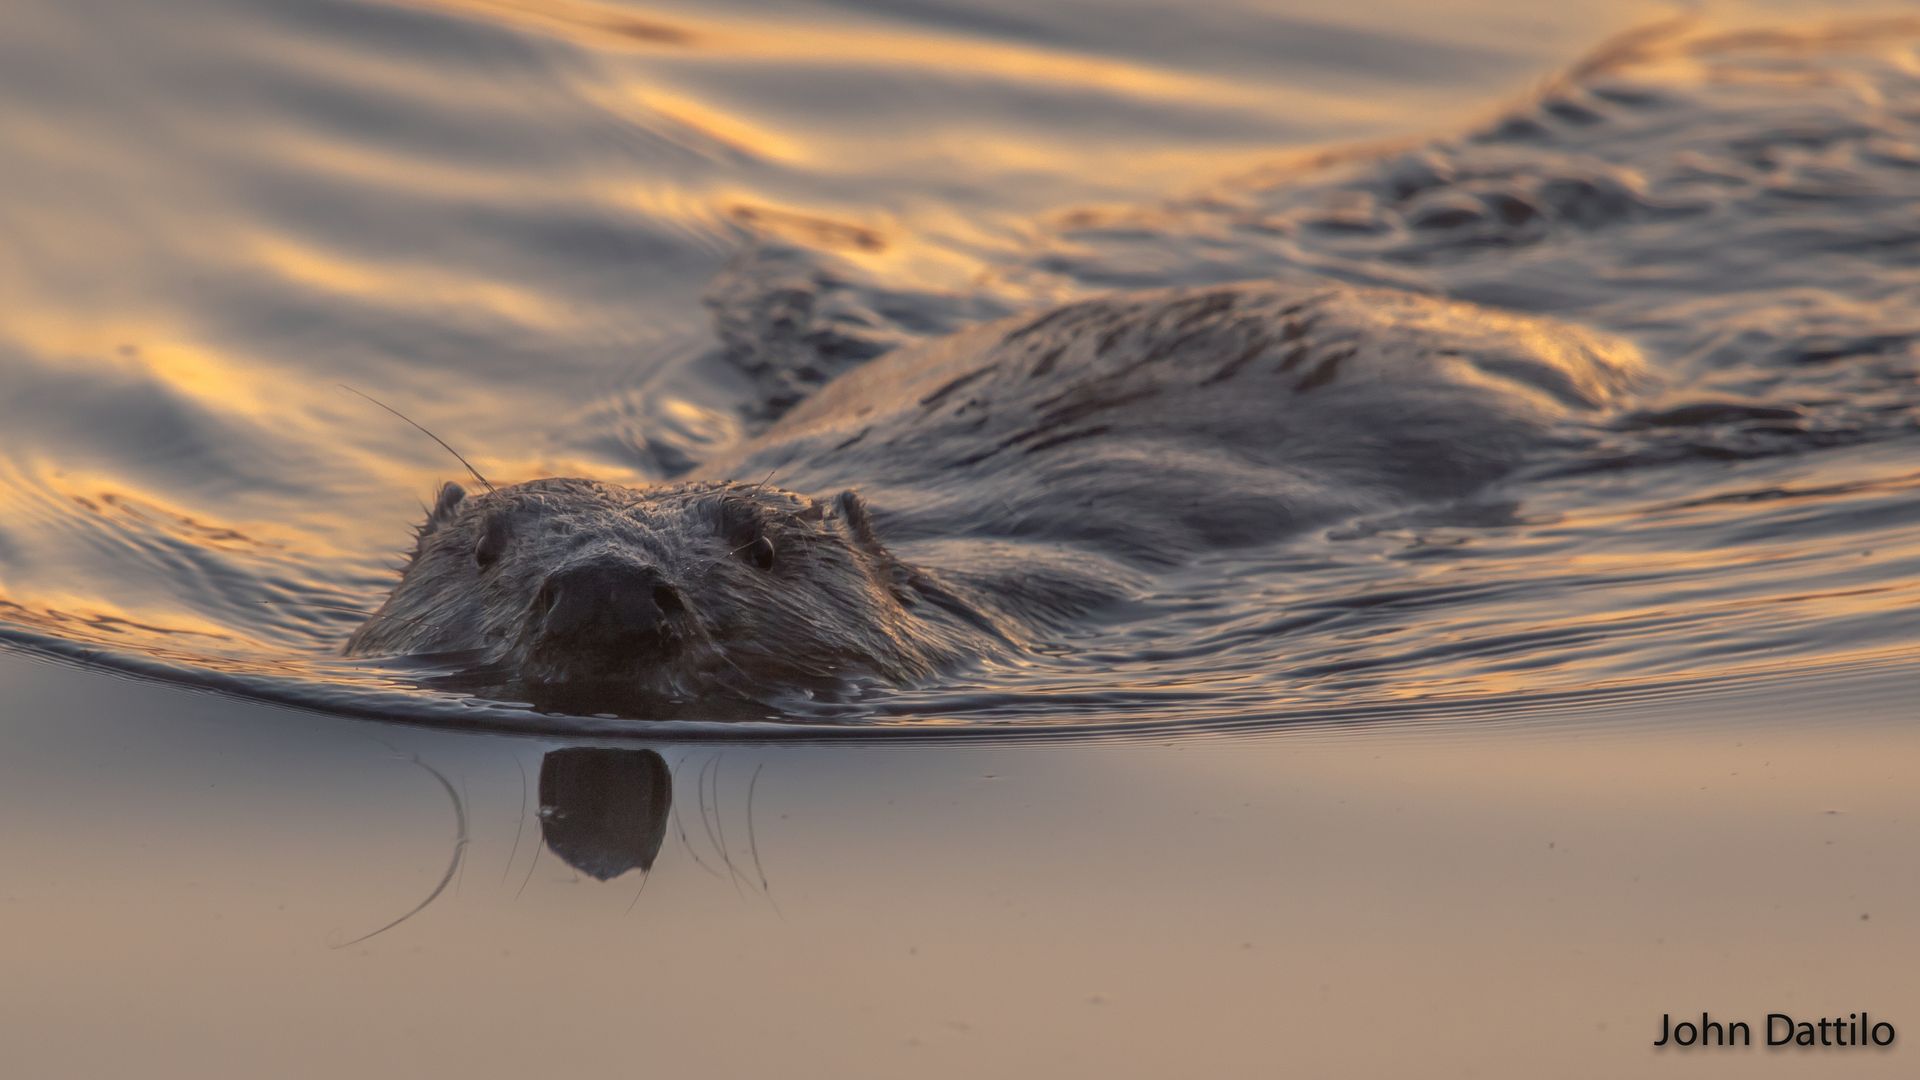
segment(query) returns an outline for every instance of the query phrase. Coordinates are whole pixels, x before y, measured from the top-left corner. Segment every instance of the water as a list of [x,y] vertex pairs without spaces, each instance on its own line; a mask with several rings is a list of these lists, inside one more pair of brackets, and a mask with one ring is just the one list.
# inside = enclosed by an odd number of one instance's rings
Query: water
[[[560,731],[608,727],[425,690],[410,666],[342,661],[338,643],[383,593],[420,501],[457,463],[343,385],[380,397],[444,436],[492,478],[579,473],[633,483],[669,475],[737,439],[772,407],[860,357],[982,318],[1112,287],[1326,276],[1442,293],[1583,322],[1635,338],[1668,379],[1649,409],[1734,399],[1779,410],[1771,417],[1681,427],[1627,424],[1586,468],[1512,483],[1444,513],[1352,525],[1276,551],[1234,556],[1157,581],[1128,614],[1091,623],[1047,652],[811,719],[862,728],[1244,727],[1392,713],[1405,704],[1602,700],[1911,659],[1916,642],[1916,196],[1915,27],[1890,21],[1769,37],[1661,27],[1612,6],[1521,18],[1495,4],[1439,18],[1220,5],[1194,20],[1138,9],[830,5],[793,11],[574,4],[194,3],[190,6],[20,4],[0,60],[0,120],[10,151],[0,193],[4,453],[0,453],[0,594],[6,639],[36,651],[256,697],[364,715]],[[1637,19],[1643,31],[1566,62]]]
[[[1920,31],[1886,22],[1815,33],[1805,20],[1873,8],[1728,5],[1688,29],[1615,40],[1674,14],[1660,5],[1141,3],[717,3],[8,0],[0,60],[0,663],[0,1041],[20,1076],[511,1076],[553,1073],[879,1077],[1268,1075],[1909,1076],[1920,998],[1902,958],[1920,948],[1913,842],[1920,521],[1916,375]],[[419,689],[417,667],[341,660],[338,643],[384,590],[422,502],[458,463],[341,383],[403,408],[500,480],[574,472],[639,483],[738,440],[774,400],[871,351],[1106,287],[1312,276],[1395,285],[1557,316],[1635,338],[1666,380],[1596,451],[1453,504],[1175,569],[1040,653],[838,709],[744,725],[556,716]],[[1864,1007],[1901,1028],[1891,1053],[1653,1052],[1660,1013],[1841,1015]]]
[[[1533,714],[1520,722],[1293,730],[1256,738],[899,746],[888,742],[607,745],[610,813],[562,796],[552,812],[549,752],[577,754],[595,744],[348,721],[0,657],[8,697],[0,769],[0,951],[0,1026],[17,1076],[544,1076],[563,1069],[613,1075],[867,1077],[1271,1075],[1571,1077],[1908,1077],[1920,994],[1902,958],[1920,946],[1920,869],[1911,852],[1920,745],[1900,706],[1911,690],[1889,676],[1814,681],[1645,708],[1629,730]],[[1872,1011],[1900,1029],[1892,1052],[1652,1051],[1661,1012],[1734,1018]],[[597,859],[543,841],[553,817],[609,822]],[[645,858],[652,864],[602,882],[592,872]]]

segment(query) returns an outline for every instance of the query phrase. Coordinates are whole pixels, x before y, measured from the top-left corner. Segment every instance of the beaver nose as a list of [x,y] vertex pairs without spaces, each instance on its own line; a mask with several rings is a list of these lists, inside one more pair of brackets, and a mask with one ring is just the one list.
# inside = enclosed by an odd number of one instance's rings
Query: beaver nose
[[564,569],[547,578],[536,601],[543,611],[542,636],[550,643],[586,647],[619,647],[643,652],[661,650],[676,638],[672,618],[685,610],[683,599],[657,569],[634,562],[612,558],[594,560]]

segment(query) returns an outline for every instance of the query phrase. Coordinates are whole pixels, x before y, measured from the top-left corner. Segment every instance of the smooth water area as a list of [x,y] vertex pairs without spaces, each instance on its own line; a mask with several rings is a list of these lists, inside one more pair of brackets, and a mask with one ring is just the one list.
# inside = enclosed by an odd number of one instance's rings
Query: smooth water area
[[9,316],[0,332],[0,630],[29,649],[233,693],[366,716],[559,732],[624,728],[421,689],[415,666],[340,659],[343,636],[381,599],[433,485],[463,470],[426,437],[345,388],[376,396],[433,430],[502,482],[559,472],[634,482],[671,475],[741,437],[769,407],[868,354],[986,318],[1112,287],[1328,277],[1429,291],[1581,322],[1635,339],[1667,382],[1585,459],[1456,505],[1367,522],[1173,572],[1039,654],[982,666],[936,685],[773,719],[838,731],[1246,728],[1460,708],[1514,717],[1911,660],[1919,637],[1915,197],[1920,188],[1914,25],[1890,20],[1766,33],[1729,31],[1782,13],[1747,7],[1672,26],[1661,9],[1596,5],[1522,14],[1506,5],[1330,7],[1219,4],[1181,16],[1150,6],[745,5],[15,2],[0,53],[0,293]]
[[[0,952],[0,1019],[11,1076],[46,1077],[671,1075],[836,1077],[1502,1076],[1885,1077],[1912,1075],[1920,871],[1912,856],[1920,741],[1900,710],[1911,689],[1890,676],[1820,681],[1642,711],[1632,727],[1561,722],[1276,730],[1263,738],[919,745],[559,741],[343,720],[0,656],[6,753],[0,757]],[[1891,1050],[1653,1050],[1661,1014],[1841,1016],[1864,1009],[1899,1028]]]

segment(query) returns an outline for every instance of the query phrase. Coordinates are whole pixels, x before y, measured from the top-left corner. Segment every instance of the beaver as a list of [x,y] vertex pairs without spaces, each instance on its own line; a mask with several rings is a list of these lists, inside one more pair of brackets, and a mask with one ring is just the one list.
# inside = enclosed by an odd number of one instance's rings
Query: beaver
[[1265,543],[1346,518],[1462,496],[1556,447],[1587,439],[1600,414],[1648,379],[1634,346],[1573,326],[1390,289],[1249,284],[1109,295],[995,322],[882,356],[835,379],[756,437],[672,482],[637,489],[580,478],[543,478],[470,496],[456,484],[442,486],[392,595],[345,643],[348,655],[468,652],[521,689],[567,690],[574,705],[598,706],[636,694],[655,701],[770,700],[786,692],[829,693],[855,685],[915,685],[985,656],[1028,647],[1069,620],[1127,595],[1146,576],[1210,550]]
[[822,689],[862,676],[895,684],[922,679],[992,647],[993,624],[932,574],[906,565],[879,542],[860,496],[848,491],[825,501],[760,484],[692,482],[637,489],[578,478],[536,479],[470,498],[458,484],[443,485],[393,594],[346,642],[348,655],[479,652],[484,670],[498,670],[550,701],[558,690],[574,702],[633,697],[685,702],[720,693],[740,697],[768,687]]

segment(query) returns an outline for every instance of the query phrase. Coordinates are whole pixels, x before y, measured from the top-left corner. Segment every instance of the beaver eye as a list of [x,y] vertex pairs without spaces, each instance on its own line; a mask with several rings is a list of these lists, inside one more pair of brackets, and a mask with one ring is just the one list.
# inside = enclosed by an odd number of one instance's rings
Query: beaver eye
[[766,535],[762,535],[739,549],[742,558],[763,571],[771,571],[775,563],[775,549],[771,540]]
[[473,553],[473,557],[477,567],[484,571],[496,563],[503,553],[508,541],[508,530],[504,519],[498,515],[490,515],[483,523]]

